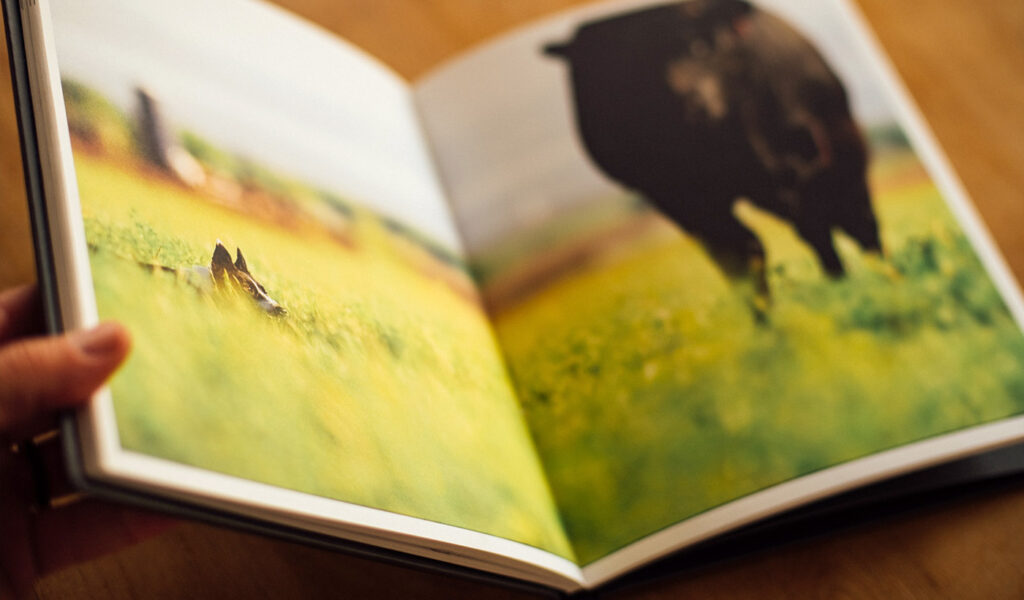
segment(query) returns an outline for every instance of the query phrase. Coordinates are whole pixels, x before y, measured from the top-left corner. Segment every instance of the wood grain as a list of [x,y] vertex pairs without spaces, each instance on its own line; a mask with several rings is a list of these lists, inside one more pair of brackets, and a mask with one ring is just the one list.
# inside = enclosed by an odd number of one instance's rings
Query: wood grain
[[18,131],[8,63],[7,44],[0,44],[3,65],[0,69],[0,289],[35,281],[35,267],[22,169],[21,157],[18,144]]
[[[686,573],[614,596],[646,598],[944,598],[1024,599],[1024,490],[1020,485],[901,518],[756,555],[700,573]],[[926,3],[859,0],[863,10],[947,152],[1017,276],[1024,276],[1024,201],[1024,2],[1000,0],[935,0]],[[37,598],[184,598],[417,597],[421,598],[512,597],[516,595],[476,584],[201,525],[188,523],[135,547],[46,577],[36,587]],[[496,33],[577,2],[567,0],[279,0],[281,4],[358,44],[411,79],[444,59]],[[0,286],[31,278],[31,263],[10,94],[3,87],[0,100]]]

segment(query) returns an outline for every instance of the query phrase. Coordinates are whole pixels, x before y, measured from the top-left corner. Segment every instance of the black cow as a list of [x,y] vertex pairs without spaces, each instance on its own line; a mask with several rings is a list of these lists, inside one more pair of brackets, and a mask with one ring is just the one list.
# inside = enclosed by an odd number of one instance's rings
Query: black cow
[[752,278],[757,291],[755,305],[765,309],[768,298],[763,245],[734,215],[733,206],[740,197],[791,222],[816,253],[826,273],[840,277],[844,269],[833,246],[832,229],[843,229],[867,251],[882,252],[866,180],[867,152],[857,125],[853,121],[844,87],[816,49],[784,21],[741,0],[690,0],[643,9],[580,25],[570,43],[546,45],[545,52],[569,62],[578,132],[591,159],[607,176],[639,192],[685,230],[699,239],[722,270],[733,279]]

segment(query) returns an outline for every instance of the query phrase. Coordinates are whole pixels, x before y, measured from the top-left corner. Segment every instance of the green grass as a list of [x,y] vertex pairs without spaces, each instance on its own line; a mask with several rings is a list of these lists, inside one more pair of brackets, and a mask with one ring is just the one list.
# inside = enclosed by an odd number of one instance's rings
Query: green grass
[[[282,229],[214,205],[178,187],[83,153],[76,158],[100,313],[127,322],[137,341],[132,356],[112,384],[123,447],[215,471],[507,537],[587,563],[651,532],[743,495],[812,471],[918,439],[1024,411],[1024,340],[934,188],[891,157],[876,164],[877,206],[890,259],[872,262],[843,239],[840,249],[851,276],[837,283],[823,279],[812,255],[787,226],[746,206],[739,213],[766,241],[774,300],[769,327],[756,326],[746,305],[693,241],[666,224],[645,230],[496,318],[496,326],[522,406],[517,404],[484,316],[447,286],[414,270],[391,245],[391,235],[374,219],[356,219],[353,244],[344,247],[316,228]],[[207,263],[216,238],[244,250],[251,271],[290,312],[286,320],[270,320],[246,302],[202,294],[169,274],[142,270],[136,262],[182,267]],[[529,444],[531,432],[543,467]]]
[[[136,342],[131,357],[111,383],[122,447],[138,452],[270,484],[489,533],[572,556],[483,313],[443,284],[410,268],[388,244],[388,235],[372,221],[361,222],[355,249],[342,246],[314,227],[289,231],[219,207],[186,190],[80,152],[76,162],[100,316],[126,322]],[[242,247],[250,270],[290,313],[283,321],[266,317],[245,300],[203,295],[171,274],[144,270],[137,262],[177,267],[208,263],[218,237],[230,248]]]
[[617,252],[612,259],[591,263],[496,318],[497,331],[577,557],[584,565],[645,535],[733,499],[807,473],[894,446],[1024,411],[1024,339],[933,186],[922,179],[889,185],[908,170],[894,156],[876,166],[877,207],[889,256],[886,265],[863,256],[845,239],[840,248],[851,275],[836,283],[823,278],[812,254],[787,225],[746,207],[738,211],[767,244],[774,301],[768,326],[756,326],[747,306],[694,242],[666,224]]

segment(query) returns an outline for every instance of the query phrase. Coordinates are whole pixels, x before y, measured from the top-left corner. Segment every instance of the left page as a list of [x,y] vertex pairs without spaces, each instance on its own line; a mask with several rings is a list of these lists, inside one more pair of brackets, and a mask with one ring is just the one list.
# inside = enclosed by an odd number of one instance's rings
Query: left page
[[53,237],[70,241],[82,282],[75,305],[63,307],[69,328],[108,318],[124,322],[133,334],[135,350],[84,419],[90,474],[121,483],[258,514],[269,511],[290,522],[330,529],[333,522],[358,527],[372,544],[394,532],[419,539],[541,562],[564,575],[572,555],[484,314],[462,265],[461,251],[417,124],[406,83],[368,56],[267,4],[241,1],[152,3],[115,0],[54,0],[47,5],[52,29],[42,52],[55,52],[62,95],[54,152],[74,176],[65,182],[68,220]]

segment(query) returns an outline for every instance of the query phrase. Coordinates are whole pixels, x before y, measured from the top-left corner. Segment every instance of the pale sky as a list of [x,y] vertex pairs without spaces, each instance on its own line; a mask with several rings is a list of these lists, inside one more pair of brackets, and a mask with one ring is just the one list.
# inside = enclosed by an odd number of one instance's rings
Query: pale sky
[[[544,57],[539,49],[548,42],[569,39],[578,22],[652,3],[642,0],[606,1],[550,17],[510,32],[457,57],[417,84],[416,99],[425,122],[417,122],[408,85],[381,63],[340,39],[264,2],[248,0],[176,0],[172,2],[120,0],[51,0],[61,72],[99,90],[128,112],[134,111],[134,88],[142,84],[154,93],[177,128],[192,130],[218,145],[401,220],[454,248],[461,247],[420,129],[427,130],[464,237],[470,247],[479,247],[511,230],[543,221],[555,211],[586,204],[589,198],[623,192],[593,168],[576,140],[565,63]],[[814,41],[847,84],[857,117],[865,124],[892,120],[888,99],[858,50],[833,0],[762,0],[759,4],[789,20]]]
[[[623,195],[623,190],[593,167],[577,139],[566,63],[542,55],[541,49],[546,43],[570,40],[578,23],[660,2],[645,0],[619,0],[588,5],[515,30],[439,67],[417,87],[417,98],[467,249],[472,253],[507,234],[542,223],[560,211],[583,209],[595,196]],[[883,92],[876,74],[867,64],[834,0],[762,0],[757,4],[788,20],[812,40],[846,84],[855,114],[862,124],[884,123],[893,120],[888,95]]]
[[61,73],[96,88],[130,114],[135,111],[134,87],[144,85],[156,96],[175,127],[191,130],[216,144],[295,177],[402,220],[452,248],[459,246],[415,119],[407,84],[378,61],[331,35],[268,4],[246,0],[50,0]]

